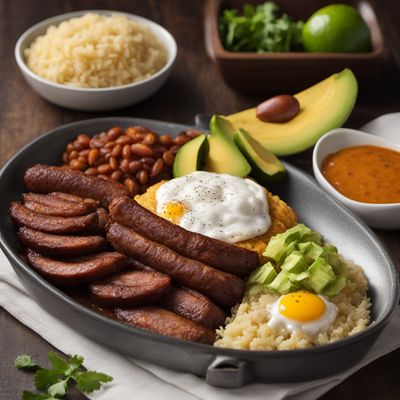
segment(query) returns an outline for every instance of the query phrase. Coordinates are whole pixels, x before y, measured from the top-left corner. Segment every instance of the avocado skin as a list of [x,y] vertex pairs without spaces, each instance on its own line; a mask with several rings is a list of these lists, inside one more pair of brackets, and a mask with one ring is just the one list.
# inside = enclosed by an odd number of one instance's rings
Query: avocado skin
[[209,150],[205,158],[205,162],[206,170],[212,172],[228,174],[241,177],[247,176],[251,170],[251,166],[237,147],[233,139],[234,133],[232,126],[228,120],[218,115],[214,115],[211,119],[209,127],[210,133],[208,138],[209,146]]
[[274,182],[282,178],[285,174],[285,167],[276,156],[269,152],[264,148],[243,129],[239,129],[234,136],[234,141],[251,166],[251,176],[255,178],[259,183],[265,185],[269,183]]
[[[197,137],[191,140],[182,146],[177,152],[173,166],[173,174],[174,178],[180,177],[188,174],[197,170],[201,170],[203,165],[204,157],[208,150],[208,142],[206,134],[202,134]],[[188,165],[192,165],[195,159],[195,164],[188,168]]]

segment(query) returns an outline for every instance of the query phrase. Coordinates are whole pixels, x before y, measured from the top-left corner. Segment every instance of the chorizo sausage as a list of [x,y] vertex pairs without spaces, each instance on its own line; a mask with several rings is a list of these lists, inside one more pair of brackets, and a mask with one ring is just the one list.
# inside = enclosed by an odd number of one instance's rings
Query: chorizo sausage
[[64,261],[47,258],[28,248],[26,255],[28,262],[38,273],[54,283],[61,285],[71,286],[93,281],[121,270],[127,266],[127,257],[120,253],[114,252],[104,252],[74,260]]
[[97,199],[103,206],[107,207],[114,198],[121,196],[128,195],[129,193],[126,187],[119,183],[110,179],[102,179],[94,176],[90,176],[80,171],[40,164],[38,164],[27,169],[24,176],[24,181],[27,188],[31,191],[41,193],[47,193],[56,191],[69,193],[75,195],[85,198]]
[[56,235],[42,232],[26,227],[21,227],[18,232],[19,240],[27,247],[47,256],[62,257],[78,257],[100,251],[104,250],[107,246],[107,240],[101,236],[76,236]]
[[86,215],[96,210],[93,204],[82,202],[79,203],[61,199],[55,196],[30,193],[23,193],[23,202],[24,206],[38,213],[48,215],[68,217]]
[[64,234],[92,231],[98,228],[98,217],[95,212],[83,216],[71,217],[63,217],[39,214],[18,203],[12,202],[10,209],[10,217],[17,226],[26,226],[33,229],[49,233]]
[[163,245],[152,241],[142,236],[133,230],[116,223],[112,223],[109,227],[107,234],[107,238],[112,245],[116,250],[128,255],[153,268],[169,275],[180,284],[194,289],[208,296],[224,308],[229,307],[241,301],[245,288],[244,281],[237,276],[221,271],[215,269],[198,261],[184,257]]
[[130,325],[157,333],[162,335],[175,337],[179,339],[193,341],[208,344],[213,344],[215,337],[215,335],[213,331],[196,324],[195,323],[172,312],[155,306],[149,306],[145,307],[128,309],[116,309],[114,313],[119,320]]
[[114,200],[110,206],[110,213],[113,221],[117,222],[133,229],[140,234],[152,240],[163,244],[181,254],[185,256],[199,261],[221,270],[240,276],[245,276],[258,266],[260,261],[257,253],[219,240],[202,235],[198,233],[191,232],[160,217],[143,207],[135,201],[127,197],[121,197]]
[[162,307],[186,318],[200,325],[210,329],[214,329],[223,325],[226,318],[226,315],[222,309],[215,305],[212,301],[202,294],[187,288],[177,288],[173,287],[161,300],[159,304]]
[[167,275],[156,272],[140,271],[127,271],[112,275],[90,284],[89,289],[91,297],[94,303],[101,306],[110,308],[121,307],[132,307],[153,304],[166,294],[171,288],[171,280]]

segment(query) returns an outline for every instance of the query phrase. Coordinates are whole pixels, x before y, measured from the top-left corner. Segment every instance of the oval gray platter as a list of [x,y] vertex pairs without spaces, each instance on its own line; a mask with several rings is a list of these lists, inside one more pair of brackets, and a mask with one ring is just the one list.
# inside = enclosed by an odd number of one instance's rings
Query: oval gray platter
[[369,228],[353,214],[329,197],[307,174],[288,164],[286,178],[268,189],[283,199],[296,210],[300,221],[321,232],[329,242],[335,244],[343,255],[362,266],[369,281],[369,294],[372,300],[372,323],[364,332],[332,344],[305,350],[275,351],[248,351],[216,348],[212,346],[189,342],[163,336],[122,324],[95,312],[81,305],[44,279],[26,265],[18,254],[16,232],[7,213],[11,201],[20,199],[24,190],[23,175],[26,168],[36,163],[60,164],[62,152],[68,142],[74,139],[78,133],[94,134],[115,126],[144,125],[157,132],[177,134],[189,126],[152,120],[116,117],[87,120],[62,126],[43,135],[24,147],[5,165],[0,174],[0,244],[24,286],[46,310],[70,325],[82,334],[125,355],[140,358],[171,369],[188,372],[200,376],[205,376],[208,384],[224,387],[237,387],[253,381],[268,382],[291,382],[315,379],[339,372],[354,365],[368,350],[390,319],[398,302],[399,294],[397,271],[381,244]]

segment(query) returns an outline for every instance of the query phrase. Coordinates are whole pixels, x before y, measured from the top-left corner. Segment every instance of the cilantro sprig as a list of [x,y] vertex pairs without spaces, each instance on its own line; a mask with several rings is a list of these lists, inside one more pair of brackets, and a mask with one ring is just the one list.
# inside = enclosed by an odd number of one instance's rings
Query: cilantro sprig
[[67,392],[71,382],[74,382],[79,390],[85,394],[89,394],[96,390],[100,389],[103,383],[111,382],[113,378],[106,374],[95,371],[88,371],[83,368],[84,357],[78,355],[74,355],[67,361],[53,352],[48,352],[48,358],[51,368],[42,368],[34,361],[30,355],[22,355],[17,357],[15,361],[15,367],[21,370],[35,373],[34,379],[36,388],[41,392],[23,391],[22,400],[56,400],[65,396]]
[[303,21],[294,21],[286,14],[280,13],[277,5],[273,1],[268,1],[263,4],[255,6],[248,4],[244,4],[241,16],[237,9],[225,9],[219,20],[219,29],[221,40],[225,49],[236,52],[256,52],[260,53],[269,52],[280,52],[297,51],[302,49],[302,33]]

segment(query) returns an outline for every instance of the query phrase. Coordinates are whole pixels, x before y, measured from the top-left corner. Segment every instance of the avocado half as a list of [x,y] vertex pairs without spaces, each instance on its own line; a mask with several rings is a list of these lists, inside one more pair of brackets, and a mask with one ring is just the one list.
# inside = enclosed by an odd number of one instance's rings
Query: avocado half
[[357,80],[349,68],[333,75],[311,87],[295,95],[300,104],[300,113],[290,121],[283,123],[270,123],[260,121],[256,116],[256,109],[252,108],[225,117],[232,125],[235,131],[240,128],[244,129],[266,149],[279,156],[291,155],[305,150],[313,146],[320,137],[332,129],[342,126],[352,111],[357,97],[358,89]]
[[265,149],[260,143],[255,140],[243,129],[239,129],[234,136],[234,141],[251,166],[251,171],[250,175],[256,179],[260,184],[266,184],[279,179],[285,174],[285,167],[275,155]]

